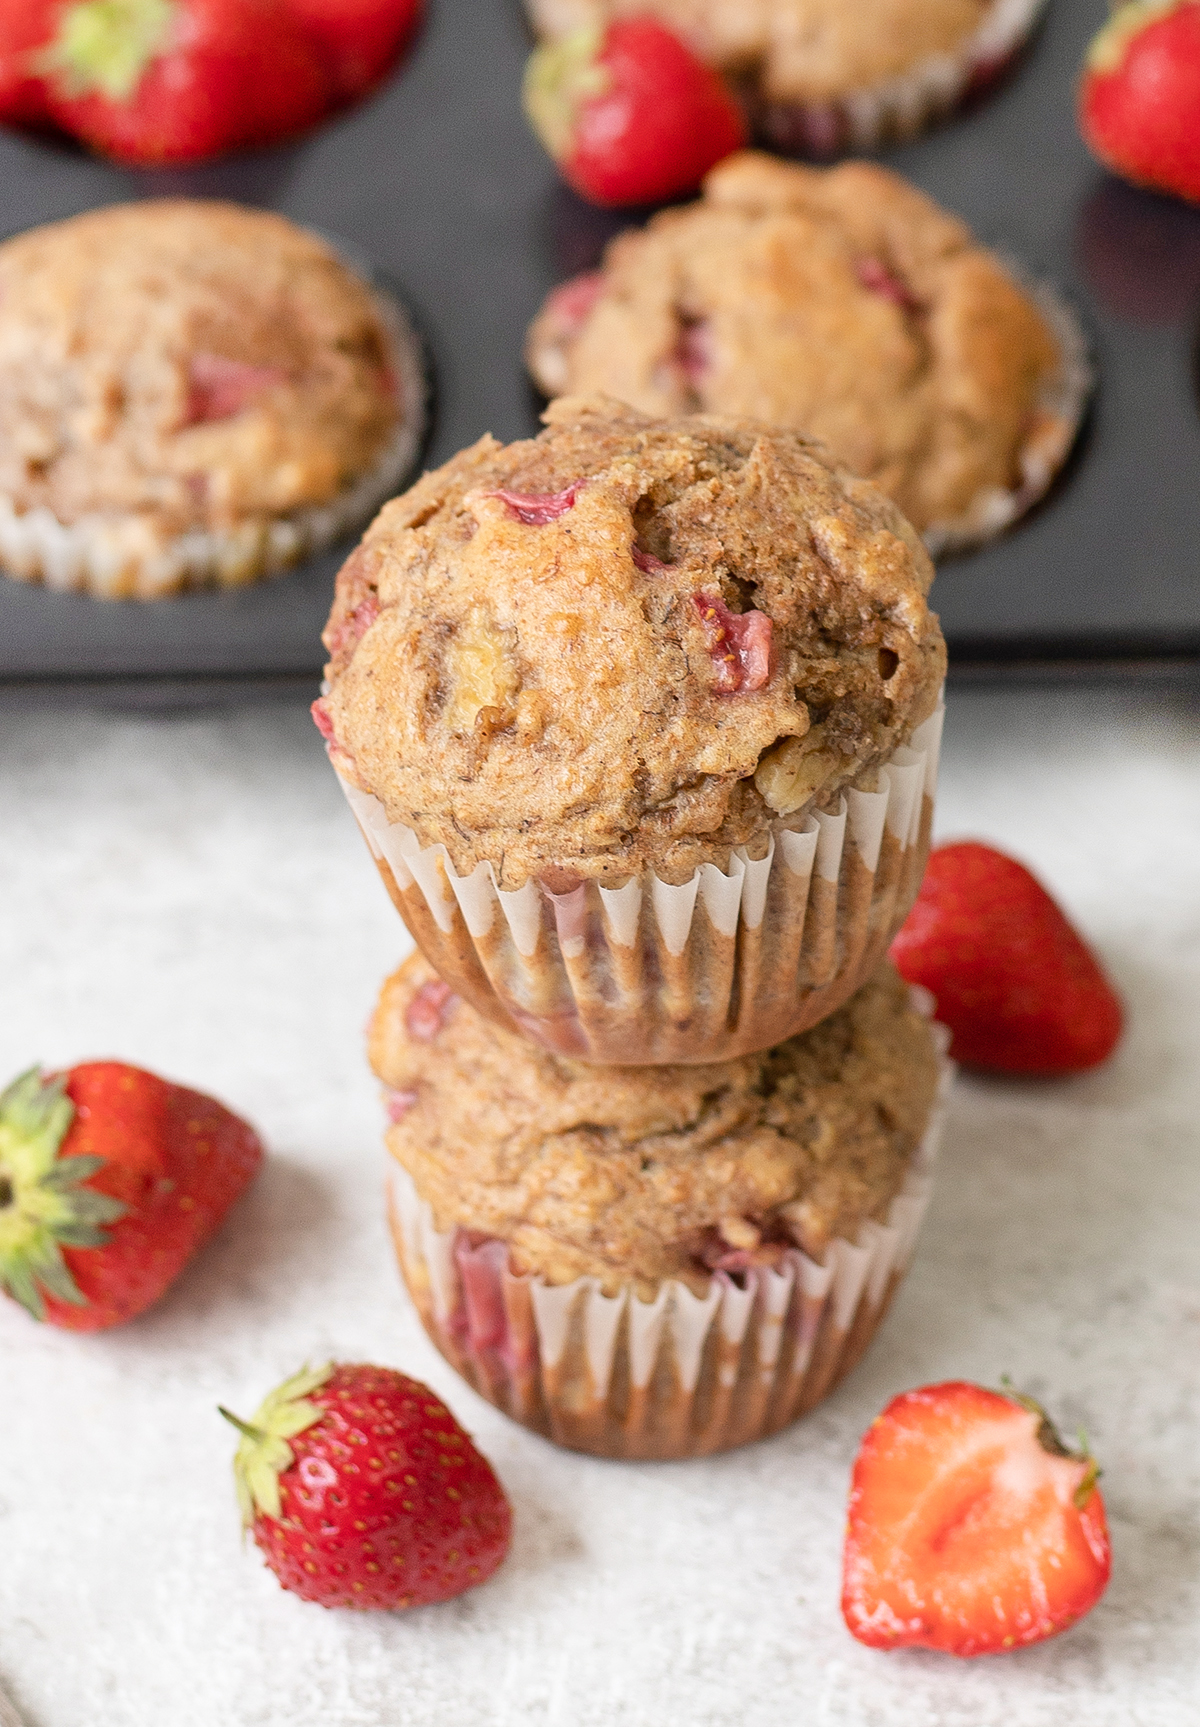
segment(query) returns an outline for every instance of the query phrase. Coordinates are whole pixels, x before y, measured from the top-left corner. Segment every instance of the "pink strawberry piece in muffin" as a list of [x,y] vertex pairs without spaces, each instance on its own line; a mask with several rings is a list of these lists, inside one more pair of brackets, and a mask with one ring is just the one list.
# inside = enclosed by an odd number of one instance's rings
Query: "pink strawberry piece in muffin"
[[580,478],[557,493],[549,494],[524,494],[502,489],[487,495],[497,497],[520,521],[531,526],[543,526],[555,521],[573,507],[577,496],[587,482]]
[[220,421],[240,413],[267,389],[286,381],[286,373],[279,368],[251,364],[214,353],[198,352],[192,356],[189,367],[189,391],[185,411],[185,424],[190,425]]
[[694,596],[716,673],[716,687],[721,694],[749,693],[761,689],[770,677],[772,624],[770,618],[755,609],[741,615],[732,613],[719,595],[700,593]]
[[432,1042],[443,1028],[449,1011],[455,998],[449,985],[438,978],[424,983],[413,997],[407,1009],[406,1024],[410,1035],[419,1042]]
[[870,291],[878,294],[905,310],[919,310],[919,303],[906,283],[877,257],[869,256],[860,259],[856,265],[855,272],[859,283]]

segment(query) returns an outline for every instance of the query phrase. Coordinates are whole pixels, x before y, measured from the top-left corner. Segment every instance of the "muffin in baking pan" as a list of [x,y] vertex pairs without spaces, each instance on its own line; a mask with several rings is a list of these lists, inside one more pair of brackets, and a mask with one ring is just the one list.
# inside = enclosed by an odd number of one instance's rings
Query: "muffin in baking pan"
[[1030,286],[962,224],[898,175],[866,162],[815,170],[747,151],[730,157],[708,176],[702,199],[615,239],[601,269],[553,291],[529,331],[526,354],[532,374],[547,396],[602,390],[648,413],[712,412],[742,415],[796,428],[827,443],[838,461],[887,490],[935,553],[986,539],[1012,523],[1044,494],[1069,453],[1085,407],[1090,383],[1084,340],[1067,306],[1046,286]]
[[196,585],[240,586],[277,571],[362,525],[407,476],[419,447],[426,403],[419,346],[400,308],[361,279],[325,242],[279,216],[219,202],[164,200],[109,207],[19,235],[0,246],[0,567],[12,577],[109,597],[148,599]]
[[597,1069],[559,1058],[481,1019],[415,955],[386,983],[369,1030],[371,1065],[388,1089],[388,1147],[398,1166],[392,1196],[392,1226],[403,1274],[432,1340],[477,1389],[517,1419],[570,1446],[611,1456],[675,1457],[720,1450],[776,1430],[812,1406],[855,1363],[877,1326],[911,1253],[927,1196],[947,1070],[937,1035],[886,962],[851,1000],[817,1027],[762,1054],[695,1067]]
[[933,567],[895,505],[796,433],[715,415],[654,421],[608,400],[561,400],[539,438],[504,447],[486,437],[386,507],[341,572],[328,628],[328,692],[315,709],[336,767],[395,901],[431,964],[479,1009],[565,1053],[598,1062],[698,1062],[771,1045],[832,1011],[875,967],[915,895],[929,841],[945,646],[926,596]]
[[1018,55],[1044,7],[1045,0],[843,0],[526,0],[529,17],[541,38],[555,41],[578,31],[600,31],[614,19],[647,12],[674,30],[739,89],[759,134],[776,148],[822,157],[846,150],[869,150],[890,139],[910,138],[1000,78]]

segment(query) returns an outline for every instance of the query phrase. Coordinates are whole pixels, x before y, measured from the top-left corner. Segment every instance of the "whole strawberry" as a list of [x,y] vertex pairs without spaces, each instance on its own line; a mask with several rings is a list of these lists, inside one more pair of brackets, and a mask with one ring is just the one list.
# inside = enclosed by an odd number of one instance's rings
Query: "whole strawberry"
[[1139,185],[1173,193],[1200,202],[1200,0],[1136,0],[1119,8],[1089,46],[1079,92],[1079,122],[1086,142],[1099,159],[1115,173]]
[[35,1068],[17,1079],[0,1097],[0,1286],[39,1319],[73,1331],[96,1331],[130,1320],[158,1299],[220,1223],[228,1209],[257,1173],[264,1155],[258,1137],[247,1124],[215,1100],[123,1063],[107,1061],[77,1065],[64,1075],[44,1076]]
[[1096,1484],[1099,1469],[1088,1453],[1070,1453],[1037,1403],[960,1381],[917,1389],[895,1398],[868,1429],[853,1469],[844,1554],[842,1610],[847,1626],[859,1641],[882,1650],[917,1645],[965,1657],[993,1653],[1042,1641],[1066,1629],[1096,1605],[1108,1582],[1111,1559],[1104,1505]]
[[40,45],[30,61],[42,79],[48,118],[95,150],[127,163],[155,164],[196,160],[293,135],[320,120],[333,97],[318,45],[280,0],[28,0],[29,10],[41,20]]
[[271,1393],[249,1423],[220,1410],[242,1433],[234,1464],[241,1515],[283,1587],[326,1607],[394,1609],[445,1601],[484,1581],[501,1564],[511,1541],[511,1508],[491,1468],[442,1401],[421,1384],[396,1371],[371,1365],[331,1365],[297,1374]]
[[525,76],[524,103],[532,126],[570,185],[584,197],[605,207],[657,203],[694,191],[710,167],[747,141],[745,118],[720,76],[654,18],[639,16],[619,20],[604,28],[588,27],[532,53]]
[[936,997],[936,1017],[952,1031],[951,1056],[965,1063],[998,1071],[1051,1076],[1086,1070],[1106,1060],[1120,1039],[1123,1017],[1120,1001],[1093,954],[1037,879],[1021,863],[979,842],[963,841],[933,850],[917,901],[893,943],[890,956],[907,981],[924,986]]

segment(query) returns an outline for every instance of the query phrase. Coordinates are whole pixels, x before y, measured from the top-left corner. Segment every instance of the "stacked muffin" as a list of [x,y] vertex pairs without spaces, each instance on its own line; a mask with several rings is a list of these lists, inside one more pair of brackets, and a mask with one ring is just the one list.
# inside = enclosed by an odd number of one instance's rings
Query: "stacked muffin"
[[684,1457],[769,1433],[817,1401],[864,1347],[905,1264],[925,1201],[942,1068],[932,1031],[883,957],[916,892],[929,842],[945,647],[926,597],[933,571],[920,541],[891,501],[799,434],[715,415],[655,421],[608,400],[560,399],[540,437],[505,448],[486,437],[386,507],[342,572],[328,629],[328,686],[315,714],[389,892],[422,951],[386,985],[371,1029],[371,1060],[389,1090],[396,1241],[405,1275],[433,1340],[483,1393],[520,1420],[573,1446],[607,1455]]

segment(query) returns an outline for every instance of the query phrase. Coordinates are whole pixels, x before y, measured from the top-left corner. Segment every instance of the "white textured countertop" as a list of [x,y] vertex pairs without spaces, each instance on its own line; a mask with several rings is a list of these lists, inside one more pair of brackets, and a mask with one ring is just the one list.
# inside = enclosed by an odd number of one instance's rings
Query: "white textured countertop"
[[[477,1400],[427,1344],[397,1280],[381,1217],[381,1115],[360,1038],[374,991],[406,943],[302,709],[263,709],[215,717],[0,716],[0,1067],[116,1054],[213,1092],[257,1122],[273,1153],[263,1179],[157,1310],[121,1332],[81,1339],[40,1327],[0,1302],[0,1677],[34,1727],[728,1727],[1196,1727],[1200,1689],[1200,708],[1069,692],[952,698],[938,828],[990,839],[1034,863],[1097,943],[1131,1005],[1129,1038],[1109,1069],[1065,1084],[961,1083],[952,1112],[937,1194],[913,1271],[867,1361],[821,1410],[777,1439],[709,1462],[662,1466],[601,1463],[556,1451]],[[896,1390],[954,1375],[995,1383],[1004,1371],[1090,1434],[1102,1463],[1116,1560],[1110,1592],[1087,1622],[1039,1650],[967,1663],[928,1654],[881,1655],[854,1644],[836,1609],[847,1472],[862,1428]],[[516,1506],[515,1549],[495,1580],[458,1602],[401,1616],[326,1612],[285,1595],[239,1538],[219,1399],[246,1413],[288,1371],[330,1357],[398,1364],[437,1387],[492,1457]]]

